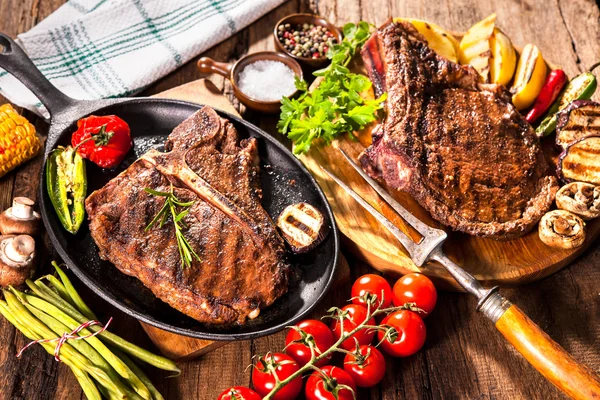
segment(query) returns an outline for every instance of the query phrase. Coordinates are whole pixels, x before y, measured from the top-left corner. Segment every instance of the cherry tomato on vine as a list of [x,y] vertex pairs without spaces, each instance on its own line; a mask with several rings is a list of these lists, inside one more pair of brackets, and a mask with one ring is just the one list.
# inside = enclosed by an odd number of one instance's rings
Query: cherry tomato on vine
[[[368,315],[368,310],[363,306],[354,304],[350,304],[345,306],[341,309],[344,314],[344,322],[343,330],[348,333],[364,322]],[[342,342],[341,347],[347,350],[351,350],[355,348],[355,339],[358,341],[359,345],[366,345],[371,343],[375,335],[375,331],[371,329],[361,329],[344,341]],[[335,319],[331,325],[332,332],[336,341],[342,336],[342,328],[339,320]],[[368,320],[367,325],[375,325],[375,321],[372,317]]]
[[393,291],[393,302],[394,306],[402,306],[407,303],[416,303],[416,306],[424,311],[419,313],[420,316],[425,317],[430,314],[436,305],[437,297],[437,292],[431,280],[424,275],[417,273],[410,273],[402,277],[394,284]]
[[381,343],[381,348],[387,353],[396,357],[406,357],[415,354],[423,346],[426,336],[426,328],[422,319],[417,313],[407,310],[401,310],[393,313],[384,318],[381,325],[387,325],[393,327],[395,331],[392,335],[384,337],[387,332],[382,330],[378,331],[378,338]]
[[236,386],[226,390],[219,396],[217,400],[262,400],[262,397],[254,391],[248,388],[240,386]]
[[[294,358],[301,368],[311,360],[311,351],[307,341],[311,339],[316,347],[315,352],[317,356],[331,347],[335,341],[332,333],[328,326],[319,320],[304,320],[295,326],[299,328],[305,333],[311,336],[303,339],[302,335],[294,329],[290,329],[286,337],[286,352],[290,357]],[[331,358],[329,355],[328,357],[318,361],[315,365],[319,367],[327,364]]]
[[[254,367],[252,373],[252,384],[256,392],[262,396],[266,396],[275,387],[276,381],[275,377],[268,367],[269,364],[275,369],[275,373],[281,382],[299,370],[299,366],[295,360],[287,355],[282,353],[269,353],[263,358],[267,365],[264,365],[260,359]],[[275,400],[291,400],[296,398],[302,390],[302,377],[299,376],[286,385],[272,397]]]
[[358,387],[372,387],[378,384],[384,377],[386,369],[386,364],[385,359],[381,352],[376,348],[370,345],[363,345],[354,351],[355,354],[347,354],[344,359],[344,369],[352,378],[355,383]]
[[[352,303],[360,305],[367,306],[366,302],[361,297],[368,293],[377,296],[377,300],[372,306],[373,310],[381,304],[381,308],[388,308],[391,304],[393,295],[391,286],[386,279],[378,275],[372,274],[366,274],[357,279],[354,283],[351,290]],[[380,301],[383,297],[383,303]]]
[[[318,371],[313,372],[309,377],[306,384],[305,392],[306,400],[355,400],[356,386],[350,375],[340,367],[332,366],[326,366],[321,369],[325,376]],[[344,385],[352,389],[351,390],[339,385]]]

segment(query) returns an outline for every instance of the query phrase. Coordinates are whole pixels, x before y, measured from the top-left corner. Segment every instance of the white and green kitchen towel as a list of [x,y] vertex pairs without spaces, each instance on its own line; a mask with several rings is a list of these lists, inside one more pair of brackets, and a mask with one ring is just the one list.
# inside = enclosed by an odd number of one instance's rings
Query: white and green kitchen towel
[[[29,31],[18,36],[17,41],[45,76],[57,87],[67,95],[76,99],[95,99],[133,95],[209,48],[234,34],[286,0],[70,0],[51,15]],[[7,72],[0,70],[0,92],[12,102],[47,117],[47,112],[35,96]]]

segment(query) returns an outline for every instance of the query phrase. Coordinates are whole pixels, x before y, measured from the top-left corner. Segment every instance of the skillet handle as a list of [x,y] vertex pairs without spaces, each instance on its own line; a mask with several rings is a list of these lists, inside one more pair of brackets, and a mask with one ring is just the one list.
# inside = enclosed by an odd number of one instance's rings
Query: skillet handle
[[565,350],[548,336],[545,332],[517,307],[497,293],[493,293],[481,306],[481,311],[493,321],[496,327],[523,357],[549,381],[566,394],[574,399],[600,399],[600,377],[592,370],[575,359]]
[[75,100],[67,96],[50,83],[38,69],[27,55],[15,41],[7,35],[0,33],[0,46],[2,46],[0,53],[0,66],[6,70],[20,81],[35,94],[48,110],[51,116],[54,116],[71,106],[75,104]]

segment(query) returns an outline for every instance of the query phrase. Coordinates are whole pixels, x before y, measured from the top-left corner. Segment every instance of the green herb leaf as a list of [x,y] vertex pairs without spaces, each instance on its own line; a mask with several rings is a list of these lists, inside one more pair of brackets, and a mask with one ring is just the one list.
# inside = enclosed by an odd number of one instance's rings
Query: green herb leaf
[[[163,192],[148,188],[143,189],[151,195],[159,197],[165,197],[165,201],[162,207],[145,229],[147,231],[160,220],[159,228],[162,228],[170,216],[173,223],[177,243],[182,265],[183,268],[190,267],[194,258],[199,261],[202,261],[196,252],[195,252],[183,234],[183,230],[187,227],[183,220],[189,213],[189,209],[195,202],[181,202],[174,193],[172,184],[170,192]],[[181,209],[178,212],[177,208]]]
[[329,66],[320,70],[313,72],[313,76],[322,77],[318,85],[313,91],[309,91],[308,84],[304,81],[296,79],[295,84],[301,94],[298,98],[292,99],[283,97],[278,128],[280,132],[287,135],[294,143],[294,154],[301,154],[309,150],[311,145],[315,140],[319,139],[328,144],[342,133],[349,133],[353,139],[352,131],[361,129],[375,120],[377,111],[382,108],[382,104],[386,97],[384,93],[379,99],[365,101],[360,94],[371,87],[371,82],[366,76],[349,72],[348,65],[365,41],[370,37],[374,26],[362,21],[357,24],[348,23],[343,27],[344,39],[341,43],[331,46],[328,51],[327,56],[331,61]]

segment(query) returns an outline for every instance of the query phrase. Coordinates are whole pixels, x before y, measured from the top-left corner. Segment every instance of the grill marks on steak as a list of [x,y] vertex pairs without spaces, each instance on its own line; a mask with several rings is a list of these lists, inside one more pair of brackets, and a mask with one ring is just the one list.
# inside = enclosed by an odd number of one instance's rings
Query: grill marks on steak
[[[169,153],[151,150],[101,189],[91,194],[86,201],[91,233],[100,251],[100,257],[111,262],[124,273],[136,277],[159,298],[175,308],[201,322],[219,324],[238,322],[243,323],[255,310],[269,306],[287,291],[289,268],[284,261],[284,244],[269,216],[260,204],[261,196],[256,139],[243,140],[238,144],[237,132],[230,122],[221,118],[210,107],[205,107],[177,127],[169,137],[165,146]],[[168,192],[172,183],[175,187],[175,194],[183,201],[195,201],[184,221],[188,228],[183,234],[202,260],[194,260],[190,268],[182,268],[172,222],[168,222],[161,228],[154,226],[146,232],[146,227],[164,204],[164,198],[150,195],[143,190],[147,187]]]
[[477,72],[469,66],[461,66],[439,56],[427,46],[425,39],[408,23],[389,23],[380,28],[363,47],[362,55],[378,95],[387,90],[386,120],[373,131],[373,144],[360,155],[361,166],[372,176],[383,178],[390,187],[408,192],[440,222],[457,230],[476,235],[506,239],[520,236],[529,231],[550,207],[557,189],[556,179],[548,174],[548,167],[533,129],[511,104],[510,97],[504,87],[495,85],[477,85]]

